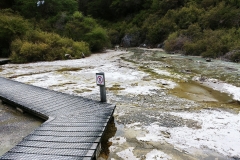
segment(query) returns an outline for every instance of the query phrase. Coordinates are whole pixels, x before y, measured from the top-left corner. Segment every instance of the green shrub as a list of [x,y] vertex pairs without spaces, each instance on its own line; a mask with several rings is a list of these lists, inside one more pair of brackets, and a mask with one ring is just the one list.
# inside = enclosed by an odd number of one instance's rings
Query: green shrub
[[232,55],[230,56],[230,60],[234,62],[240,62],[240,50],[236,50],[238,51],[234,51]]
[[74,57],[76,58],[80,58],[82,57],[82,53],[86,56],[90,56],[90,54],[89,45],[87,43],[83,42],[74,42],[72,47],[74,52]]
[[[14,41],[13,43],[12,41],[12,48],[13,50],[10,58],[11,58],[12,61],[16,63],[25,63],[30,62],[43,61],[45,57],[43,56],[45,55],[47,50],[49,46],[43,43],[36,44],[29,42],[24,42],[21,44],[17,44],[18,41]],[[18,53],[17,51],[19,51],[16,49],[20,47],[21,45],[21,48]],[[14,50],[15,49],[17,50]]]
[[215,58],[223,56],[228,52],[231,50],[232,46],[236,46],[239,41],[237,37],[240,35],[236,36],[237,30],[209,30],[205,30],[202,32],[199,30],[193,30],[193,28],[199,28],[196,26],[191,29],[185,30],[171,34],[165,42],[165,50],[169,52],[180,51],[187,55],[196,55],[196,56],[200,55],[204,57],[208,57]]
[[191,24],[197,23],[199,19],[203,12],[202,10],[197,8],[196,6],[192,5],[188,6],[190,7],[184,7],[179,10],[178,13],[176,20],[176,22],[179,27],[179,28],[183,29],[187,29]]
[[240,50],[233,50],[229,52],[224,55],[223,58],[228,61],[236,62],[240,62]]
[[11,49],[12,53],[10,57],[13,63],[23,63],[41,61],[49,61],[65,59],[68,58],[64,55],[68,54],[73,58],[81,58],[82,56],[82,52],[86,55],[84,56],[89,56],[90,54],[89,45],[85,42],[75,42],[71,39],[66,38],[62,38],[58,35],[54,33],[50,33],[38,31],[32,31],[25,35],[27,36],[23,37],[23,40],[19,39],[15,39],[11,44]]
[[72,39],[67,38],[63,37],[64,38],[60,38],[60,39],[56,41],[56,45],[59,46],[66,47],[66,48],[71,46],[74,42]]
[[187,55],[191,55],[198,56],[202,54],[202,53],[206,51],[206,46],[204,42],[205,41],[200,40],[198,41],[194,43],[195,42],[189,42],[191,41],[186,42],[183,47],[184,53]]
[[103,49],[104,47],[108,47],[110,44],[109,39],[106,32],[103,28],[99,27],[95,27],[97,28],[94,28],[91,32],[86,34],[85,42],[86,40],[90,45],[91,51],[99,51]]
[[84,18],[82,13],[78,11],[75,11],[73,15],[73,17],[79,19],[83,19]]
[[[160,19],[159,18],[158,16],[150,16],[144,23],[144,27],[146,27],[147,32],[146,37],[147,41],[148,41],[152,44],[162,43],[168,36],[171,33],[175,31],[177,27],[174,21],[171,20],[165,17],[164,17]],[[152,25],[149,25],[150,24]]]
[[204,39],[202,40],[206,46],[206,51],[200,55],[204,56],[202,57],[210,57],[214,58],[222,56],[229,51],[228,47],[229,48],[226,43],[225,44],[223,40],[222,42],[222,38],[226,33],[226,31],[224,30],[214,30],[216,31],[210,30],[205,30],[203,34],[204,34]]
[[119,32],[115,29],[109,29],[108,32],[108,36],[110,40],[113,45],[120,44],[121,40],[120,36],[121,38],[121,36]]
[[58,13],[63,12],[68,12],[72,14],[73,13],[76,11],[77,11],[78,5],[76,0],[45,0],[45,3],[39,6],[37,6],[37,0],[14,0],[14,4],[13,8],[19,12],[24,16],[24,17],[29,18],[45,19],[49,17],[56,16]]
[[183,53],[183,48],[185,43],[189,41],[189,40],[186,36],[178,35],[178,33],[176,32],[172,34],[171,34],[165,42],[165,46],[164,47],[167,52],[173,52],[177,51],[178,52]]
[[97,22],[96,21],[96,20],[90,17],[85,17],[83,20],[84,26],[92,29],[98,26]]
[[11,41],[18,37],[20,37],[24,35],[30,30],[32,29],[32,28],[31,24],[16,13],[11,10],[0,10],[0,57],[8,57],[10,54],[10,49],[9,51]]
[[17,54],[15,51],[12,51],[10,56],[11,62],[16,63],[24,63],[25,62],[26,63],[25,57],[21,56],[20,57],[18,52]]
[[22,46],[19,54],[21,54],[19,55],[25,57],[26,62],[32,62],[41,61],[45,60],[45,56],[47,53],[47,51],[49,47],[46,43],[37,43],[39,44],[28,42],[24,42]]
[[15,39],[13,42],[12,40],[11,46],[11,50],[18,53],[18,51],[19,53],[22,47],[23,43],[23,41],[19,38]]
[[62,32],[62,35],[69,38],[73,39],[75,41],[84,41],[88,43],[90,47],[91,51],[100,51],[105,47],[109,46],[109,44],[110,44],[108,35],[105,29],[104,29],[97,24],[96,20],[90,17],[85,17],[79,12],[75,12],[68,21],[67,21],[63,31],[63,33],[61,29],[59,32]]
[[210,28],[214,30],[217,29],[224,28],[239,27],[239,14],[238,16],[239,10],[240,9],[233,5],[232,6],[227,4],[225,1],[221,1],[215,6],[209,9],[206,13],[202,15],[199,22],[203,28]]
[[200,40],[202,38],[203,34],[201,27],[200,28],[199,24],[195,23],[196,24],[191,24],[187,29],[178,31],[181,32],[179,33],[187,37],[192,41],[194,42]]
[[55,47],[51,47],[53,48],[50,48],[46,54],[44,56],[44,61],[48,61],[61,60],[66,58],[65,55],[65,51],[64,53],[62,48]]

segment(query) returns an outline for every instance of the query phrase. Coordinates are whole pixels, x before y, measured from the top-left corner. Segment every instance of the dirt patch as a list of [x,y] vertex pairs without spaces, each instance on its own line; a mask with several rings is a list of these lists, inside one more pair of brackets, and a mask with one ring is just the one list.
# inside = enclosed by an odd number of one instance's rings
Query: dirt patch
[[62,68],[55,71],[59,72],[63,72],[70,71],[76,71],[74,72],[78,71],[82,70],[82,69],[78,67],[66,68],[68,67],[64,68]]

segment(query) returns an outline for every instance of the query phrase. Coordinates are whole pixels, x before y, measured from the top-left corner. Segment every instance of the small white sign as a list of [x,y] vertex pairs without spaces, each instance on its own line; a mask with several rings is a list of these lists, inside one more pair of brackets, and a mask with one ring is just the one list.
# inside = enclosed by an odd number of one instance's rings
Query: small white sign
[[96,75],[96,81],[97,85],[104,85],[104,75]]

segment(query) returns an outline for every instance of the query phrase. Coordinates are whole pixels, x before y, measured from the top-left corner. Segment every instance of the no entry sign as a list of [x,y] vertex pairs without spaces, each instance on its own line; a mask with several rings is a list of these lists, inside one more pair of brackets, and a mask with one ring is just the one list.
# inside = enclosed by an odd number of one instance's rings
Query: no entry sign
[[106,101],[106,96],[105,81],[105,77],[103,72],[99,72],[101,73],[96,73],[96,83],[100,88],[100,92],[101,102],[106,102],[107,100]]
[[105,80],[104,73],[96,73],[96,84],[100,86],[104,86],[105,84]]

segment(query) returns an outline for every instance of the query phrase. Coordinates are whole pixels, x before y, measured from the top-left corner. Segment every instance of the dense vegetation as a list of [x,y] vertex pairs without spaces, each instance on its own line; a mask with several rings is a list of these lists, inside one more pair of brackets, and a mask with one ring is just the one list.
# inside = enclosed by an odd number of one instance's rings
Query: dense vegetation
[[[170,53],[179,53],[187,55],[200,55],[204,57],[210,57],[215,58],[219,57],[238,62],[240,61],[240,1],[238,0],[93,0],[89,1],[84,6],[81,11],[86,14],[89,14],[101,20],[98,21],[109,28],[108,31],[111,42],[126,45],[126,39],[130,41],[130,46],[137,46],[144,42],[147,46],[158,47],[164,46],[165,50]],[[107,9],[104,5],[108,5]]]
[[[78,58],[81,52],[88,53],[103,50],[104,47],[109,47],[110,45],[121,44],[127,47],[131,47],[138,46],[144,43],[152,47],[163,47],[168,53],[179,53],[187,55],[198,55],[215,58],[219,57],[236,62],[240,61],[240,0],[46,0],[42,3],[37,4],[38,0],[1,0],[0,5],[1,9],[11,8],[12,11],[6,10],[2,10],[0,14],[0,56],[6,56],[10,55],[16,62],[37,61],[39,58],[30,57],[36,54],[44,60],[48,60],[63,59],[66,53]],[[29,52],[33,49],[34,53]],[[86,48],[89,48],[88,52]]]
[[21,0],[7,1],[0,1],[1,6],[6,6],[6,9],[0,9],[0,57],[10,57],[13,63],[22,63],[40,61],[48,61],[72,58],[79,58],[89,56],[91,52],[100,51],[109,46],[110,42],[106,30],[101,27],[95,20],[89,16],[83,16],[81,12],[78,11],[78,3],[74,0],[67,0],[63,1],[53,0],[49,0],[37,6],[37,2],[32,0]]

